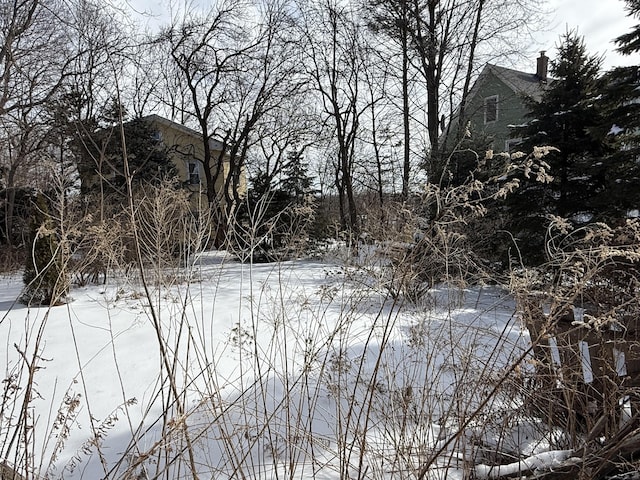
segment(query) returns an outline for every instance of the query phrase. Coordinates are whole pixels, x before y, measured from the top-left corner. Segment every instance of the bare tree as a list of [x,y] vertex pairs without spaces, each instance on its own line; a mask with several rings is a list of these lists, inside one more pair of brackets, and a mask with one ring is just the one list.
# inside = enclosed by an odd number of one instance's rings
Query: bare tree
[[239,183],[249,151],[267,137],[284,144],[292,141],[293,137],[298,137],[298,142],[310,134],[305,107],[304,95],[307,90],[306,80],[302,75],[299,50],[300,43],[293,28],[293,21],[282,4],[265,1],[259,8],[259,23],[255,26],[257,49],[248,56],[244,67],[233,72],[230,79],[230,90],[234,93],[231,97],[230,108],[225,110],[225,121],[229,128],[225,141],[229,146],[230,175],[228,175],[224,193],[228,195],[227,202],[239,203]]
[[[125,19],[118,10],[94,0],[78,0],[71,5],[65,33],[72,53],[70,73],[48,107],[50,113],[52,129],[59,153],[60,169],[65,161],[74,166],[66,171],[75,170],[83,182],[81,187],[86,187],[86,179],[98,178],[101,194],[90,205],[97,208],[99,215],[97,219],[101,223],[105,221],[106,214],[105,181],[103,174],[106,168],[105,148],[108,142],[100,132],[117,124],[119,119],[119,109],[124,108],[116,99],[124,95],[124,85],[120,93],[113,78],[127,78],[131,68],[131,60],[135,45]],[[122,82],[126,87],[133,88],[128,83]],[[100,152],[93,156],[88,152]],[[88,193],[85,188],[82,193]]]
[[[364,66],[363,73],[363,91],[368,109],[363,117],[362,126],[363,131],[359,134],[361,159],[358,163],[356,183],[361,184],[365,190],[375,191],[378,210],[369,209],[368,214],[377,213],[372,217],[376,223],[384,220],[384,208],[387,198],[398,193],[396,185],[400,180],[400,191],[403,199],[407,199],[409,184],[409,168],[405,161],[409,157],[405,154],[408,143],[404,142],[408,130],[403,127],[404,113],[400,118],[396,103],[402,95],[398,95],[393,75],[388,66],[391,60],[387,52],[382,52],[372,46],[376,42],[372,39],[372,43],[365,46],[362,52]],[[398,154],[399,149],[402,153]]]
[[[215,220],[220,228],[216,237],[219,245],[223,243],[228,224],[234,217],[233,212],[241,201],[246,162],[250,149],[267,135],[267,130],[282,128],[277,119],[283,120],[283,105],[301,93],[304,83],[299,73],[297,48],[299,44],[291,38],[292,24],[283,3],[265,2],[252,8],[235,2],[219,1],[204,15],[191,11],[186,12],[161,34],[159,42],[167,47],[171,61],[170,69],[175,75],[171,81],[184,84],[187,96],[170,96],[165,99],[173,114],[178,115],[182,121],[195,121],[202,135],[204,158],[200,159],[204,167],[207,198],[216,216]],[[215,156],[210,143],[214,139],[222,143],[222,150]]]
[[363,63],[363,52],[362,29],[355,15],[355,11],[333,0],[324,0],[315,5],[309,4],[300,5],[303,17],[302,27],[304,31],[307,45],[306,54],[307,72],[317,92],[322,106],[323,124],[327,126],[330,141],[335,147],[334,172],[340,210],[340,220],[342,229],[353,234],[358,232],[358,213],[353,177],[356,158],[356,148],[362,117],[369,107],[365,96],[362,91]]
[[[169,93],[163,100],[170,107],[173,118],[183,122],[191,120],[196,123],[202,137],[203,157],[197,159],[202,163],[206,186],[206,197],[220,230],[215,239],[219,245],[223,242],[226,220],[224,202],[226,196],[218,181],[225,175],[224,152],[229,145],[224,144],[221,152],[217,155],[211,146],[220,131],[227,137],[225,129],[219,122],[217,115],[230,96],[226,79],[231,72],[239,68],[242,58],[255,46],[254,42],[242,44],[246,33],[239,17],[243,14],[242,6],[227,2],[218,2],[205,14],[187,10],[172,20],[172,24],[161,33],[157,43],[166,49],[169,60],[166,79],[172,83],[164,86],[163,94]],[[185,89],[178,89],[179,95],[173,95],[171,86],[177,84],[183,85]],[[165,54],[163,49],[159,55]]]
[[0,115],[4,115],[14,110],[42,105],[53,95],[61,83],[68,59],[60,55],[60,49],[64,47],[64,36],[61,30],[58,15],[63,12],[56,12],[52,9],[57,6],[52,2],[41,0],[28,0],[17,2],[7,2],[0,10],[0,106]]
[[[472,80],[477,73],[479,64],[493,58],[505,58],[516,55],[521,55],[527,50],[523,42],[527,33],[540,23],[542,17],[541,0],[392,0],[383,2],[375,0],[369,3],[373,6],[377,31],[392,39],[402,57],[401,76],[405,140],[407,144],[410,118],[416,118],[415,114],[423,110],[427,113],[424,126],[428,134],[427,170],[432,170],[430,165],[437,161],[443,150],[443,126],[459,104],[459,112],[463,112]],[[417,105],[415,113],[410,115],[410,86],[412,77],[409,71],[418,73],[420,80],[418,87],[426,99],[424,105]],[[410,151],[405,144],[403,180],[408,181],[407,170],[410,166]]]
[[[372,0],[367,7],[373,13],[369,18],[368,26],[381,38],[383,34],[396,43],[390,49],[394,54],[398,52],[401,58],[399,68],[401,96],[400,94],[402,121],[402,198],[407,200],[409,193],[409,185],[411,173],[411,111],[410,98],[411,84],[413,73],[410,68],[411,55],[412,55],[410,31],[410,0],[398,0],[394,1],[378,0]],[[387,56],[388,60],[386,64],[393,67],[393,54]]]
[[72,56],[65,34],[65,23],[68,18],[68,12],[62,3],[43,0],[27,0],[18,2],[5,2],[0,9],[0,142],[3,146],[0,160],[0,178],[4,192],[4,236],[7,243],[12,243],[16,188],[33,185],[33,170],[38,166],[46,132],[43,111],[70,73]]
[[313,96],[303,95],[308,89],[301,85],[300,94],[290,98],[283,99],[278,108],[265,116],[256,129],[256,140],[254,146],[246,157],[247,171],[250,179],[259,181],[262,187],[268,189],[276,188],[283,171],[290,167],[292,151],[302,156],[306,150],[312,148],[318,143],[321,127],[318,123],[314,105],[309,100]]

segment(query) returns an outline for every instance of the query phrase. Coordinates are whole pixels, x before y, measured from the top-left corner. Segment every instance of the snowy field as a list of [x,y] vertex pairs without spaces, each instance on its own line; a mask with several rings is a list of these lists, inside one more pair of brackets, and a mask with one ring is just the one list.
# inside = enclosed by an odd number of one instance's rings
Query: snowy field
[[[30,308],[15,302],[22,287],[20,276],[0,278],[0,351],[4,372],[0,446],[11,463],[30,466],[39,478],[195,478],[256,478],[335,479],[358,478],[467,478],[472,470],[479,479],[499,473],[486,466],[496,461],[495,451],[505,456],[500,463],[512,463],[523,457],[546,464],[567,455],[562,451],[539,455],[557,446],[545,439],[544,430],[521,406],[519,377],[525,376],[528,338],[508,294],[497,287],[475,287],[471,290],[435,288],[419,306],[392,299],[373,276],[337,261],[303,261],[251,265],[238,263],[220,253],[208,253],[188,270],[149,273],[147,293],[138,278],[109,278],[106,284],[72,288],[70,303],[52,308]],[[23,453],[24,438],[13,438],[15,418],[27,411],[30,451]],[[24,404],[29,364],[32,368],[34,389],[31,402]],[[515,462],[515,469],[530,467]]]

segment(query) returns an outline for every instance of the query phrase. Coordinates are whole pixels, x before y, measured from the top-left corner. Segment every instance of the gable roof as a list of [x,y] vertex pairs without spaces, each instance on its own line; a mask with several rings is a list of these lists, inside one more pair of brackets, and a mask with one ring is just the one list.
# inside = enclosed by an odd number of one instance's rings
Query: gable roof
[[[474,99],[482,88],[490,75],[494,76],[514,93],[514,97],[528,97],[538,102],[542,100],[543,95],[548,85],[552,83],[553,79],[549,78],[545,81],[541,81],[540,77],[535,73],[531,73],[487,63],[483,68],[470,89],[466,101],[466,105],[471,105]],[[443,130],[441,134],[441,145],[443,145],[449,135],[456,130],[455,124],[460,114],[460,106],[459,104],[453,112],[447,125]],[[469,116],[469,112],[465,112],[465,116]]]
[[[516,96],[525,97],[529,97],[538,102],[542,100],[543,94],[548,84],[553,82],[553,80],[541,81],[535,73],[524,72],[487,63],[482,70],[474,82],[468,94],[467,101],[469,105],[484,83],[486,78],[491,74],[495,76],[509,88],[513,91]],[[460,104],[453,113],[452,120],[459,116]]]
[[492,73],[517,94],[530,97],[536,101],[541,101],[547,82],[542,82],[536,74],[528,73],[491,64],[487,64],[476,82],[478,84],[485,71]]
[[[202,141],[202,135],[195,130],[183,125],[168,119],[155,114],[151,114],[141,118],[142,120],[163,125],[169,128],[171,128],[189,136],[193,137],[199,141]],[[222,151],[224,145],[220,141],[210,138],[209,143],[212,149]]]

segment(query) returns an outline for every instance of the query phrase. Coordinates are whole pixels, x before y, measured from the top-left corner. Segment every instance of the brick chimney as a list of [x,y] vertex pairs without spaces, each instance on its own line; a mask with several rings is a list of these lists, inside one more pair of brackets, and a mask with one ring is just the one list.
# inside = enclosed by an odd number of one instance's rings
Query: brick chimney
[[540,51],[540,57],[537,58],[537,64],[536,75],[540,82],[547,83],[548,68],[548,64],[549,58],[545,55],[545,51]]

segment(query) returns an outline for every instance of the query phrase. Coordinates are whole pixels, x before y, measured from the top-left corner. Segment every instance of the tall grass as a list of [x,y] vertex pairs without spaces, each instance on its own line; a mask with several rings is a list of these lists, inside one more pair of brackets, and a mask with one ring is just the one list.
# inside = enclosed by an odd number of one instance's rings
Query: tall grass
[[[228,256],[198,254],[199,261],[171,265],[165,257],[164,239],[175,238],[175,231],[159,231],[164,215],[142,205],[137,211],[150,217],[139,223],[141,239],[152,238],[141,250],[143,270],[139,275],[110,272],[106,286],[77,287],[75,296],[102,294],[97,305],[121,399],[108,412],[95,411],[97,381],[83,345],[81,320],[73,302],[58,307],[10,309],[2,322],[16,328],[16,319],[25,316],[24,331],[37,330],[39,337],[24,336],[19,352],[6,345],[7,370],[3,403],[3,459],[26,478],[415,478],[420,467],[441,441],[454,431],[468,412],[479,404],[483,386],[493,369],[521,350],[522,333],[512,315],[513,306],[503,292],[494,291],[496,305],[481,305],[471,312],[434,299],[443,309],[420,310],[392,296],[357,266],[304,261],[264,264],[239,263]],[[68,357],[64,361],[76,362],[78,375],[67,385],[56,386],[56,392],[38,392],[50,403],[47,422],[42,421],[42,408],[33,393],[25,397],[24,386],[40,384],[39,377],[54,374],[39,368],[47,358],[49,328],[60,328],[56,323],[66,318]],[[155,379],[145,392],[132,388],[127,378],[131,360],[118,344],[123,335],[136,333],[123,331],[121,310],[136,310],[147,335],[155,337],[156,352],[148,352],[148,362],[157,366]],[[472,463],[462,437],[448,448],[465,452],[457,467]],[[496,327],[478,323],[485,314],[481,308],[495,309]],[[150,205],[166,205],[172,194],[158,190]],[[191,225],[180,233],[187,242],[196,225]],[[46,319],[55,318],[56,327],[51,327]],[[458,299],[471,293],[458,291]]]
[[[434,272],[445,277],[432,281],[418,295],[407,279],[414,279],[416,265],[381,261],[374,249],[360,248],[357,262],[351,254],[325,262],[306,260],[252,264],[252,256],[203,251],[210,233],[203,218],[193,217],[181,194],[165,185],[130,194],[131,201],[119,215],[121,234],[113,244],[91,236],[103,228],[84,228],[84,236],[67,242],[69,259],[78,244],[95,258],[122,259],[122,248],[129,249],[131,264],[106,261],[105,285],[75,286],[69,295],[78,301],[55,307],[6,306],[0,326],[8,339],[1,353],[6,360],[0,416],[0,462],[21,478],[144,478],[411,479],[491,476],[492,466],[517,462],[542,451],[567,447],[567,436],[528,410],[533,390],[532,342],[507,288],[453,281],[465,277],[457,248],[442,248]],[[428,240],[444,247],[460,237],[447,236],[445,226],[452,223],[443,210],[442,222]],[[78,373],[73,379],[56,379],[56,371],[46,366],[74,362]],[[95,362],[109,363],[109,392],[103,392],[105,379],[95,377]],[[154,345],[151,351],[124,350],[124,338],[140,338],[140,345]],[[242,231],[249,249],[264,239],[252,236],[259,228]],[[145,385],[131,384],[139,369],[147,372]],[[97,351],[86,344],[87,335],[99,336]],[[58,333],[64,332],[64,350],[54,348]],[[85,306],[89,303],[99,325],[93,325]],[[257,209],[251,225],[263,223]],[[67,268],[85,268],[88,263],[80,261]],[[100,397],[106,395],[113,401],[107,408]]]

